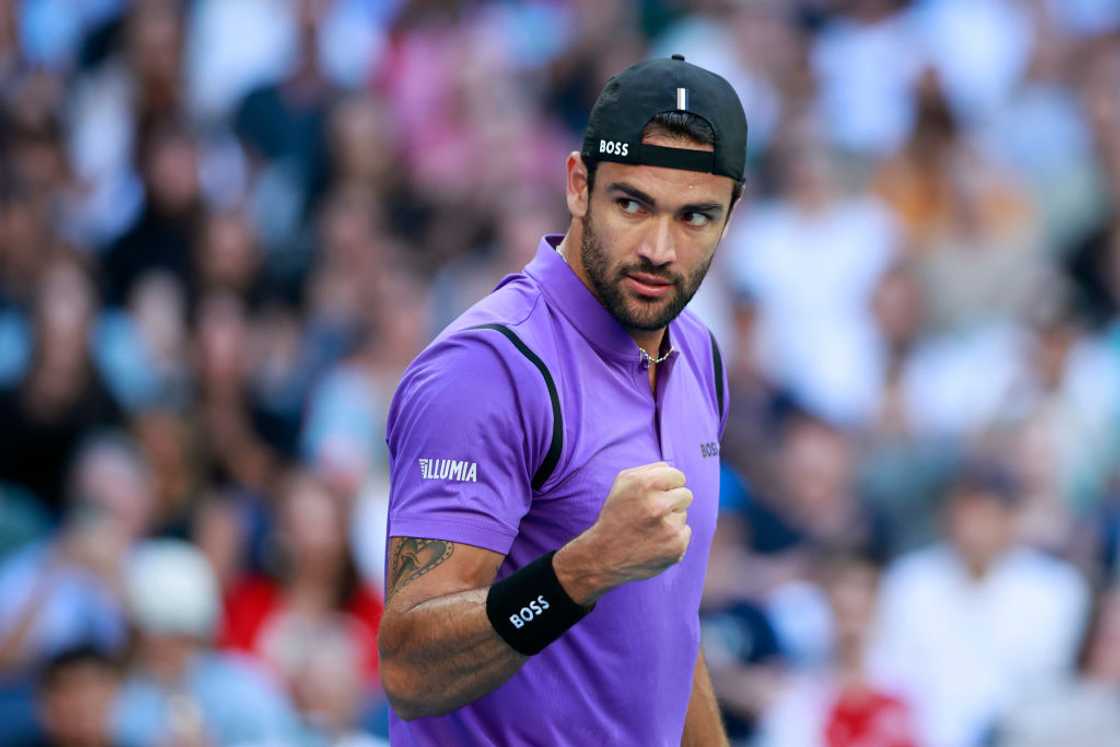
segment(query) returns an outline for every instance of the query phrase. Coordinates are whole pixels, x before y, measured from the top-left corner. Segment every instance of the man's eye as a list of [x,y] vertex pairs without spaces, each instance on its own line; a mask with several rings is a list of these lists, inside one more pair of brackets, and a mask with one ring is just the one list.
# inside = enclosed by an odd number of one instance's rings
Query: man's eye
[[635,215],[640,212],[641,206],[638,202],[632,199],[625,198],[621,198],[616,202],[621,208],[623,212],[631,215]]
[[694,227],[702,227],[707,225],[711,220],[710,216],[701,212],[691,212],[685,215],[687,224]]

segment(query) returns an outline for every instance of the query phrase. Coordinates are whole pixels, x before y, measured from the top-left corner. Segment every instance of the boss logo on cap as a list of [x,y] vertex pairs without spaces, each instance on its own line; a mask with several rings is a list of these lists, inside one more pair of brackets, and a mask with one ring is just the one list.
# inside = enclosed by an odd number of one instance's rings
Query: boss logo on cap
[[628,143],[600,139],[599,152],[613,155],[624,156],[628,156]]

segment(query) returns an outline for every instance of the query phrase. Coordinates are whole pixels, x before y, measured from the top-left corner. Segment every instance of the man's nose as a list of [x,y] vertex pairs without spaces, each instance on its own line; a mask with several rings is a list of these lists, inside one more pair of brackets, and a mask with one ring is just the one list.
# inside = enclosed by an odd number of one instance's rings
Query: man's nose
[[639,248],[639,255],[655,266],[663,266],[672,263],[676,258],[674,241],[671,229],[671,217],[665,216],[653,221]]

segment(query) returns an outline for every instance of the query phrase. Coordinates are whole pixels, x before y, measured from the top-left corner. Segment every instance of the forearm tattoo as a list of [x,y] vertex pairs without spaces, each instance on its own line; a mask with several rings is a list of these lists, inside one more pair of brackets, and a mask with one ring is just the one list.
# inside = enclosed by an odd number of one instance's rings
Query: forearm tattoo
[[392,552],[388,594],[389,598],[407,584],[431,571],[450,558],[454,549],[454,543],[440,540],[417,538],[394,538]]

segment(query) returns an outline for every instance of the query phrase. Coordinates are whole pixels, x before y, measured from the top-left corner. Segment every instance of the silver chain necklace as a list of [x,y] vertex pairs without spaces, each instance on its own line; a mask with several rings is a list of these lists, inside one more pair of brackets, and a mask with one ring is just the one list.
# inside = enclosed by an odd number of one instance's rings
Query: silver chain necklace
[[663,362],[669,358],[673,351],[672,347],[659,357],[652,357],[644,348],[639,347],[643,367],[659,364]]

